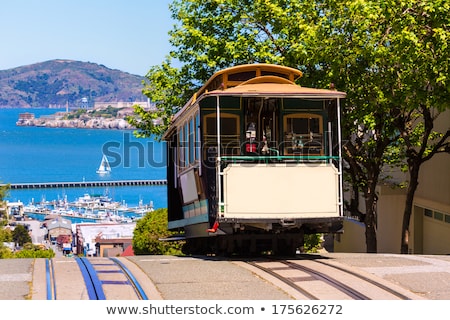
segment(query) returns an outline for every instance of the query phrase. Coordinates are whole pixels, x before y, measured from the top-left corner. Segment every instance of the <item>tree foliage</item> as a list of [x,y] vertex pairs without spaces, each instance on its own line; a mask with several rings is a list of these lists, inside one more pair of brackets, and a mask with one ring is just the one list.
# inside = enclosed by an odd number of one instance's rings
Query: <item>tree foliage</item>
[[27,243],[31,243],[32,241],[27,229],[23,225],[19,224],[14,229],[12,233],[13,239],[13,240],[18,246],[22,246]]
[[321,247],[322,239],[322,234],[306,234],[304,237],[304,244],[303,251],[307,253],[317,253]]
[[158,255],[177,255],[181,254],[181,247],[182,243],[180,241],[172,242],[161,241],[160,239],[168,237],[175,233],[167,230],[167,209],[158,209],[152,212],[149,212],[141,219],[137,223],[133,235],[133,240],[132,244],[135,255],[143,255],[147,254]]
[[12,242],[13,240],[13,236],[11,230],[8,228],[0,228],[0,243],[7,242]]
[[[7,216],[6,204],[4,200],[8,195],[10,187],[9,183],[5,185],[0,185],[0,220],[5,219],[6,221],[8,217]],[[0,225],[2,225],[1,222]]]
[[52,249],[48,249],[44,250],[32,244],[27,244],[22,250],[15,252],[11,258],[16,258],[20,259],[27,258],[51,258],[55,257],[55,253]]
[[[210,1],[188,0],[174,0],[170,7],[173,19],[179,22],[170,33],[170,41],[174,48],[162,65],[153,67],[147,74],[148,83],[144,92],[158,106],[158,112],[150,115],[137,108],[135,120],[141,135],[162,134],[170,122],[171,115],[185,103],[196,89],[216,71],[236,64],[263,62],[274,63],[301,69],[305,76],[299,80],[301,85],[327,89],[332,82],[337,89],[348,93],[343,105],[343,136],[347,141],[344,147],[348,178],[354,194],[347,208],[355,212],[366,225],[366,243],[368,252],[376,252],[376,185],[384,178],[383,171],[387,166],[399,166],[402,162],[408,165],[412,188],[408,189],[409,200],[414,196],[420,165],[438,152],[448,152],[448,132],[434,132],[433,124],[439,113],[449,108],[450,96],[449,72],[450,4],[449,0],[390,0],[386,1],[350,0],[301,1],[279,0],[214,0]],[[402,235],[407,233],[412,204],[406,202]],[[359,212],[357,200],[361,191],[365,200],[365,212]],[[157,118],[162,118],[162,126],[157,125]],[[402,238],[402,252],[405,244]]]
[[[31,238],[27,230],[24,226],[19,224],[14,229],[11,233],[11,229],[0,229],[0,259],[27,258],[51,258],[55,256],[54,250],[50,249],[46,249],[39,245],[35,245],[31,243]],[[5,242],[14,242],[14,244],[20,246],[24,247],[18,251],[14,251],[7,247],[2,244]]]
[[31,244],[32,243],[26,243],[23,249],[14,252],[9,248],[0,244],[0,259],[9,259],[32,258],[51,258],[55,257],[55,252],[51,249],[44,249],[40,246]]
[[0,202],[3,202],[6,197],[7,197],[9,192],[10,186],[9,184],[4,184],[6,185],[0,185]]
[[14,253],[7,247],[3,246],[3,244],[0,244],[0,259],[9,259],[14,257]]

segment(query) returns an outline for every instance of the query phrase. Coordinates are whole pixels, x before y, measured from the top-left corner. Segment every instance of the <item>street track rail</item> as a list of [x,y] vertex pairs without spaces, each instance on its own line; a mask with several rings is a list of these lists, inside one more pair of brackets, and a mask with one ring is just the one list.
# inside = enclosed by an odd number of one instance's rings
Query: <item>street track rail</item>
[[99,279],[96,271],[93,266],[87,258],[76,258],[76,262],[77,262],[83,276],[90,300],[107,300],[103,290],[101,281]]
[[246,263],[263,271],[271,275],[277,279],[300,293],[310,300],[319,300],[319,298],[314,295],[296,284],[291,280],[284,277],[269,268],[264,267],[255,262],[253,262],[247,261]]
[[338,266],[329,264],[323,261],[317,261],[315,262],[320,263],[334,268],[352,275],[372,284],[382,289],[403,300],[411,300],[411,298],[389,287],[382,284],[362,275],[352,271],[342,268]]
[[46,259],[45,264],[46,262],[46,284],[47,300],[57,300],[56,287],[55,275],[54,271],[53,260],[51,259]]
[[[107,259],[101,258],[95,258],[77,257],[74,258],[82,277],[86,291],[89,300],[97,300],[122,299],[121,294],[126,293],[128,298],[140,300],[148,300],[148,297],[137,279],[129,269],[117,258],[111,258]],[[55,274],[54,262],[53,259],[46,259],[45,265],[46,281],[46,300],[58,300],[57,289],[57,280],[58,274]]]
[[271,259],[262,261],[247,261],[246,263],[263,271],[269,274],[290,287],[296,292],[308,299],[314,300],[337,299],[367,300],[384,299],[391,299],[410,300],[410,298],[399,292],[361,274],[321,261],[308,259],[302,260],[275,260]]
[[329,275],[307,267],[292,262],[286,261],[281,262],[293,269],[300,270],[313,275],[319,279],[327,283],[346,294],[350,297],[355,300],[372,300],[368,296],[349,286]]
[[117,264],[123,271],[129,280],[131,285],[133,286],[140,300],[148,300],[148,298],[143,289],[137,280],[133,275],[131,272],[119,259],[115,258],[110,258],[110,260]]

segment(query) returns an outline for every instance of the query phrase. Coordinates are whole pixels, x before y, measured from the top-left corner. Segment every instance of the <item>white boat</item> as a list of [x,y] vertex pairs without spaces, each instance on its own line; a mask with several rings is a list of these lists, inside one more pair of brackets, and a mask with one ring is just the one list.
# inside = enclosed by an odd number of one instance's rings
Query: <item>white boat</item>
[[107,174],[111,172],[111,168],[107,158],[105,155],[103,155],[102,160],[100,164],[99,168],[96,172],[99,174]]

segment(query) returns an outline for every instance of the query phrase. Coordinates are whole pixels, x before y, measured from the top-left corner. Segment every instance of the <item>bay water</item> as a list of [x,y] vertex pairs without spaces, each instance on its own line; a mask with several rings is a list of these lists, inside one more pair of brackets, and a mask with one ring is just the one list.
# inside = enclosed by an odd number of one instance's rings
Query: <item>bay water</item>
[[[45,115],[50,115],[63,110],[51,109],[34,109],[0,109],[0,183],[63,182],[71,182],[117,180],[157,180],[166,179],[165,143],[151,138],[136,138],[131,130],[119,130],[33,127],[25,127],[15,125],[20,113],[28,112],[33,113],[38,117]],[[6,199],[11,202],[20,200],[24,203],[58,200],[66,198],[70,201],[74,201],[85,194],[106,195],[131,207],[141,204],[147,205],[152,203],[155,209],[167,207],[166,185],[156,185],[154,186],[127,186],[76,188],[50,188],[11,190]],[[107,156],[112,169],[111,173],[102,176],[96,173],[104,153]]]

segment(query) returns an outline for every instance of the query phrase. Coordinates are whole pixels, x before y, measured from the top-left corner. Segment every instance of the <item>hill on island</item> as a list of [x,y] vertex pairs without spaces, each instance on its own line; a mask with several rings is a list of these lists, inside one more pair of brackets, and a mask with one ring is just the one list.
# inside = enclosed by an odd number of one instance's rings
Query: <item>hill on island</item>
[[0,71],[0,107],[22,108],[47,107],[65,107],[67,103],[72,107],[79,107],[83,98],[88,98],[88,103],[101,102],[125,102],[146,101],[147,99],[142,93],[144,77],[109,68],[96,63],[57,59]]

